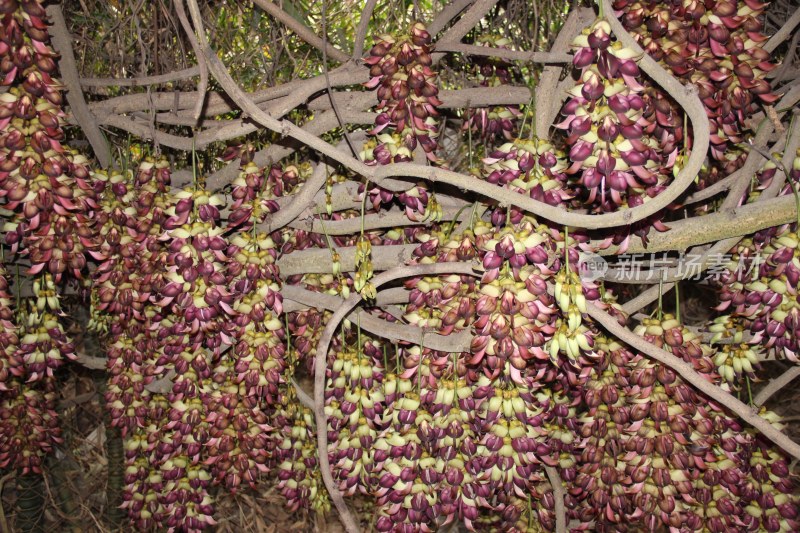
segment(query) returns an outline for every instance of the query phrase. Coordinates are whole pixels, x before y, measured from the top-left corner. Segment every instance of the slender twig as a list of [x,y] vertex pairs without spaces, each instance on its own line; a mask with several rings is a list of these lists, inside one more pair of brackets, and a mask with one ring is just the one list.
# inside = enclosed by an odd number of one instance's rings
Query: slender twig
[[794,365],[778,377],[772,380],[767,384],[763,388],[756,396],[753,401],[754,405],[759,407],[763,405],[767,400],[784,387],[790,383],[800,375],[800,366]]
[[[338,511],[342,522],[349,533],[358,533],[361,529],[349,510],[332,476],[328,455],[328,419],[325,409],[324,393],[327,367],[327,355],[332,338],[341,322],[361,301],[359,292],[353,292],[350,297],[343,301],[332,315],[321,335],[315,354],[314,383],[314,400],[318,447],[318,460],[324,483]],[[468,263],[437,263],[421,265],[399,266],[373,277],[371,282],[376,289],[386,283],[398,279],[420,275],[455,274],[476,275],[478,264]]]
[[760,416],[750,407],[712,383],[695,371],[691,364],[687,363],[663,349],[656,346],[619,324],[616,319],[592,303],[587,303],[588,314],[618,339],[651,358],[656,360],[670,368],[701,392],[717,402],[757,429],[767,438],[773,442],[793,457],[800,458],[800,446],[776,428],[768,421]]

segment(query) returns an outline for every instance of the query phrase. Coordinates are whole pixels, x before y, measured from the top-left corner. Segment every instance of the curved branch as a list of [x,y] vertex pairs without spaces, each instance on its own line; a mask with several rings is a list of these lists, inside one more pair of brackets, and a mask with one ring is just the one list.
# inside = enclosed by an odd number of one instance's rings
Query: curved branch
[[329,57],[341,63],[345,63],[350,59],[348,55],[330,44],[326,43],[309,28],[288,14],[275,4],[269,0],[253,0],[256,5],[283,24],[307,43],[321,51],[324,49]]
[[79,76],[72,48],[71,38],[60,6],[56,4],[47,6],[46,10],[53,24],[50,30],[54,48],[60,54],[59,67],[62,79],[68,90],[66,96],[74,116],[89,142],[100,165],[104,168],[108,168],[112,163],[111,151],[108,142],[85,100],[81,89]]
[[[327,355],[332,338],[341,321],[361,302],[361,296],[354,292],[350,297],[342,302],[329,320],[322,334],[315,353],[314,392],[315,416],[316,420],[319,464],[324,483],[338,511],[343,524],[349,533],[358,533],[360,528],[350,512],[332,476],[328,455],[328,442],[327,433],[328,419],[325,409],[324,395],[327,365]],[[374,277],[371,281],[376,289],[387,282],[402,278],[422,275],[457,274],[476,275],[477,263],[436,263],[423,265],[399,266]]]
[[[354,313],[358,316],[361,328],[374,334],[392,341],[403,341],[441,352],[462,352],[469,351],[473,335],[469,330],[463,330],[459,332],[447,335],[442,335],[434,332],[428,328],[421,328],[413,325],[390,322],[379,318],[364,310],[359,310]],[[319,309],[323,309],[331,311],[336,310],[343,300],[339,297],[324,293],[315,292],[298,286],[284,285],[281,289],[282,297]]]
[[377,0],[367,0],[367,3],[362,11],[358,26],[355,34],[353,51],[352,56],[352,60],[358,60],[363,56],[365,47],[366,35],[371,17],[377,4]]
[[544,469],[551,485],[553,489],[554,503],[554,510],[556,517],[556,525],[555,529],[556,533],[567,533],[567,520],[565,502],[564,504],[565,490],[561,478],[555,467],[544,465]]
[[188,39],[197,59],[200,73],[200,81],[197,88],[197,93],[199,96],[196,100],[192,115],[196,125],[199,121],[202,114],[208,87],[209,75],[207,65],[194,32],[187,18],[182,0],[178,0],[173,3],[180,23]]
[[[257,166],[262,167],[268,166],[290,155],[297,150],[297,146],[287,146],[276,143],[254,153],[253,161]],[[305,124],[302,129],[310,135],[317,136],[338,127],[338,120],[333,112],[329,111],[321,114]],[[208,176],[207,181],[208,190],[218,190],[236,177],[240,170],[238,161],[232,161],[224,167]]]
[[[424,225],[427,221],[412,221],[402,209],[393,211],[383,211],[365,216],[362,221],[361,217],[322,222],[318,219],[311,219],[306,222],[298,221],[288,224],[292,227],[322,234],[327,232],[328,235],[351,235],[359,232],[362,228],[366,231],[399,227]],[[448,206],[442,208],[441,221],[451,221],[458,215],[457,221],[470,220],[471,212],[462,211],[462,206]]]
[[753,401],[754,405],[760,407],[772,396],[799,376],[800,376],[800,366],[793,366],[778,377],[770,381],[756,396]]
[[587,303],[588,314],[606,329],[610,333],[633,348],[671,368],[690,384],[703,393],[723,406],[760,431],[763,435],[795,458],[800,458],[800,446],[766,420],[760,416],[750,407],[712,383],[696,372],[690,364],[668,352],[656,346],[619,324],[616,319],[592,303]]
[[[669,223],[670,229],[663,232],[652,232],[648,237],[648,243],[645,247],[638,238],[628,246],[626,253],[652,253],[673,250],[686,250],[693,246],[710,243],[729,238],[745,236],[770,227],[778,226],[795,221],[797,217],[795,202],[793,196],[779,196],[779,197],[753,203],[730,209],[721,209],[715,213]],[[615,255],[619,248],[615,246],[597,252],[600,256]]]
[[800,7],[798,7],[793,14],[775,34],[761,47],[766,51],[771,53],[787,38],[791,35],[794,28],[800,24]]
[[200,74],[200,67],[194,66],[185,69],[155,76],[145,76],[133,78],[80,78],[80,85],[87,88],[94,87],[138,87],[168,83],[185,79],[191,78]]
[[314,402],[310,395],[308,394],[294,378],[289,381],[294,387],[297,398],[303,406],[313,411],[314,407]]
[[[282,276],[286,277],[291,275],[313,273],[333,273],[333,267],[330,260],[330,251],[326,248],[315,248],[313,249],[299,250],[279,258],[276,262]],[[412,252],[420,245],[414,244],[406,245],[387,245],[374,248],[372,252],[373,269],[377,271],[387,270],[399,264],[403,264],[414,257]],[[333,247],[340,255],[340,268],[342,272],[353,272],[355,268],[355,261],[356,247]]]
[[[566,91],[557,90],[564,67],[551,65],[544,68],[535,89],[536,103],[536,121],[535,130],[538,137],[543,139],[548,138],[549,129],[555,120],[564,99],[567,95]],[[571,43],[575,36],[594,19],[595,13],[589,8],[579,8],[570,13],[560,31],[550,51],[565,54],[570,50]],[[572,80],[569,74],[565,80]]]
[[301,191],[294,195],[288,206],[283,207],[277,212],[267,216],[266,221],[259,225],[259,228],[269,233],[282,228],[294,220],[305,210],[309,208],[313,204],[315,195],[325,183],[330,169],[325,163],[319,163],[311,176],[302,186]]
[[465,9],[472,4],[474,0],[456,0],[447,3],[444,7],[435,17],[427,27],[427,29],[431,35],[435,36],[456,17]]

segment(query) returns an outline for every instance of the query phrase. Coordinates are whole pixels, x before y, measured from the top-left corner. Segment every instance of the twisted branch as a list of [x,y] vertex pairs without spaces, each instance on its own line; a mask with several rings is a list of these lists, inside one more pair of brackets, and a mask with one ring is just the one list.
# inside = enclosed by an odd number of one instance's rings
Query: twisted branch
[[90,144],[98,161],[103,168],[107,168],[112,164],[111,151],[107,140],[90,110],[86,102],[80,86],[80,81],[72,47],[71,38],[60,6],[56,4],[47,7],[46,11],[53,24],[50,30],[54,48],[61,56],[59,62],[59,68],[63,82],[68,90],[67,99],[71,107],[72,112]]
[[[361,301],[361,295],[354,293],[338,306],[324,329],[317,347],[315,358],[314,391],[314,408],[317,431],[318,451],[319,464],[324,483],[338,511],[342,522],[349,533],[358,533],[361,529],[348,508],[332,476],[328,455],[328,440],[327,435],[328,419],[325,410],[324,394],[328,352],[331,340],[340,323]],[[438,263],[422,265],[399,266],[374,277],[371,281],[376,289],[386,283],[400,278],[424,275],[453,274],[476,275],[477,264],[467,263]]]
[[324,50],[329,57],[341,63],[345,63],[350,59],[348,55],[337,48],[325,42],[308,27],[298,21],[278,6],[269,0],[253,0],[255,4],[284,25],[306,42],[321,51]]
[[588,314],[618,339],[647,356],[658,361],[672,369],[695,388],[720,404],[760,431],[763,435],[795,458],[800,458],[800,446],[776,428],[768,421],[760,416],[750,407],[698,374],[690,364],[678,358],[669,352],[650,343],[618,323],[616,319],[592,303],[587,303]]
[[784,387],[790,383],[800,375],[800,365],[792,367],[776,378],[770,381],[756,396],[753,401],[754,405],[761,407],[767,400]]

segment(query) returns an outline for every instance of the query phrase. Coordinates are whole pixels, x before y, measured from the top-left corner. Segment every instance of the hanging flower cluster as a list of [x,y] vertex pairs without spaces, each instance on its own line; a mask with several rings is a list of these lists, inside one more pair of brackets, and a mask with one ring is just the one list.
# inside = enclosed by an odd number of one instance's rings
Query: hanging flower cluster
[[[468,109],[465,113],[462,129],[476,131],[480,139],[484,141],[493,141],[497,138],[512,141],[516,127],[516,121],[522,114],[517,106],[496,106],[472,109]],[[477,71],[476,76],[478,83],[483,87],[499,87],[512,83],[515,77],[512,71],[512,64],[503,59],[479,56],[469,57]],[[507,50],[511,44],[508,39],[489,35],[482,35],[476,41],[476,45]]]
[[[413,152],[418,142],[432,162],[437,160],[435,153],[437,144],[438,130],[436,106],[441,104],[437,97],[436,73],[430,67],[432,61],[430,51],[431,36],[422,23],[417,22],[412,25],[408,36],[398,39],[390,35],[381,35],[370,51],[369,56],[365,61],[370,67],[371,80],[365,85],[369,88],[377,88],[377,96],[380,101],[378,108],[383,111],[376,120],[375,134],[387,129],[396,131],[403,139],[406,147]],[[375,147],[375,159],[381,164],[386,164],[381,149]]]
[[65,360],[75,358],[74,347],[59,322],[60,304],[53,279],[49,273],[37,277],[33,283],[33,299],[27,300],[24,308],[20,308],[15,319],[11,307],[11,299],[4,271],[0,277],[0,308],[4,329],[0,345],[2,349],[0,356],[0,468],[8,467],[19,470],[22,475],[30,473],[41,474],[45,457],[55,445],[62,442],[55,409],[57,384],[54,372]]
[[[560,383],[562,368],[574,374],[574,365],[591,364],[592,333],[583,324],[578,308],[586,298],[596,299],[600,294],[594,287],[573,286],[572,276],[559,281],[565,318],[564,332],[560,331],[561,312],[548,291],[548,282],[554,283],[563,264],[551,231],[526,217],[516,225],[495,229],[481,221],[461,235],[439,230],[419,237],[422,243],[415,254],[421,262],[481,259],[486,270],[480,282],[465,276],[424,277],[405,282],[411,290],[404,318],[415,325],[451,335],[470,328],[475,334],[469,353],[446,354],[414,345],[403,347],[387,357],[371,342],[349,348],[346,340],[335,348],[326,391],[330,460],[343,492],[376,495],[378,531],[413,530],[429,531],[458,519],[472,529],[486,526],[488,516],[503,516],[495,526],[507,530],[527,521],[549,528],[555,524],[551,494],[541,464],[570,464],[575,416],[574,392]],[[400,368],[392,373],[392,356]],[[382,354],[384,361],[381,372],[376,372]],[[569,335],[561,344],[558,335]]]
[[[487,181],[529,196],[534,199],[555,206],[559,206],[569,202],[572,196],[567,189],[567,163],[564,154],[545,141],[535,138],[529,140],[518,139],[500,146],[483,159],[482,177]],[[505,224],[507,213],[511,214],[510,222],[516,224],[522,219],[522,212],[513,206],[509,211],[497,209],[492,212],[492,222],[499,226]]]
[[[632,352],[612,340],[601,336],[595,346],[604,355],[587,384],[583,395],[589,411],[580,419],[582,440],[575,483],[583,492],[574,492],[569,496],[576,499],[575,517],[585,523],[593,522],[595,531],[616,531],[622,528],[656,530],[660,527],[715,531],[744,530],[791,531],[797,527],[797,503],[788,484],[776,474],[785,470],[786,460],[778,454],[766,452],[762,440],[732,417],[718,404],[699,395],[670,369]],[[640,335],[690,364],[710,381],[720,383],[710,349],[671,315],[664,315],[662,319],[647,319],[635,330]]]
[[[371,132],[376,137],[365,144],[362,159],[369,163],[386,164],[412,161],[418,144],[431,162],[441,163],[437,155],[439,129],[437,108],[441,103],[437,97],[438,93],[436,74],[431,68],[432,60],[430,48],[431,36],[420,21],[411,25],[408,35],[401,37],[380,34],[365,61],[370,67],[370,81],[366,84],[367,88],[377,88],[378,107],[381,111]],[[414,221],[420,214],[429,219],[434,212],[428,205],[431,194],[423,182],[395,197],[406,207],[408,215]],[[374,204],[391,201],[395,195],[378,187],[369,192]]]
[[654,138],[649,134],[653,124],[645,117],[645,101],[642,96],[641,74],[633,52],[612,39],[608,23],[603,19],[598,19],[573,42],[575,49],[573,65],[582,72],[578,83],[570,92],[570,97],[561,111],[567,118],[557,126],[567,131],[570,165],[566,172],[574,176],[581,189],[585,191],[585,202],[598,211],[612,211],[624,204],[633,207],[656,195],[664,188],[677,153],[674,143]]
[[[33,298],[18,303],[16,313],[11,310],[4,265],[0,302],[0,313],[4,328],[0,369],[0,467],[16,468],[23,474],[41,474],[44,457],[60,440],[55,408],[57,385],[54,372],[66,360],[74,357],[74,347],[59,321],[62,312],[55,285],[66,275],[79,279],[84,276],[88,252],[98,258],[98,238],[95,226],[95,193],[85,158],[62,145],[64,121],[62,87],[57,80],[56,54],[50,46],[44,7],[38,1],[6,3],[0,15],[0,83],[5,89],[0,97],[0,200],[5,218],[3,239],[17,260],[24,256],[28,263],[27,273],[35,276],[31,283]],[[18,278],[16,290],[21,292],[23,284]]]
[[753,254],[743,257],[739,254],[734,253],[721,280],[720,303],[717,309],[731,313],[732,317],[745,320],[752,335],[751,343],[763,346],[769,352],[796,362],[799,360],[800,310],[797,289],[800,278],[800,241],[792,226],[782,226],[777,234]]
[[698,88],[700,96],[712,125],[711,143],[713,156],[721,160],[731,145],[741,142],[743,127],[756,102],[771,103],[778,99],[771,91],[766,76],[775,66],[768,52],[759,46],[767,39],[763,34],[762,14],[766,4],[751,0],[716,0],[708,2],[641,2],[637,0],[615,0],[614,9],[621,13],[621,20],[626,29],[633,33],[647,53],[660,62],[676,77]]
[[[58,281],[84,277],[88,253],[97,261],[91,276],[92,330],[104,336],[108,355],[106,405],[125,445],[123,506],[136,530],[198,531],[214,526],[216,488],[231,492],[252,489],[270,475],[292,511],[328,512],[331,506],[319,466],[316,432],[326,431],[333,481],[345,496],[370,499],[375,531],[432,531],[459,522],[471,531],[553,531],[557,525],[555,492],[544,467],[555,468],[567,486],[566,514],[576,531],[792,531],[800,529],[797,495],[786,459],[716,402],[695,391],[672,370],[626,348],[602,332],[587,312],[593,304],[624,324],[628,319],[610,291],[578,275],[578,255],[590,238],[585,233],[549,226],[514,206],[492,206],[460,223],[440,224],[441,200],[423,183],[398,194],[364,184],[360,192],[378,214],[390,202],[401,205],[415,226],[330,236],[291,226],[266,234],[261,228],[311,174],[310,163],[259,168],[247,148],[231,147],[222,159],[243,158],[239,174],[230,186],[230,208],[196,176],[191,186],[172,190],[167,160],[133,156],[128,169],[90,173],[83,158],[62,146],[62,103],[41,5],[34,1],[0,7],[0,75],[11,88],[0,96],[0,204],[8,220],[4,241],[30,260],[34,298],[14,310],[3,266],[0,284],[0,465],[38,474],[45,454],[61,441],[55,417],[56,371],[75,349],[59,323]],[[485,181],[556,207],[574,200],[594,214],[639,206],[664,190],[687,141],[679,108],[641,76],[634,54],[612,39],[608,23],[600,18],[576,38],[573,64],[580,77],[563,109],[564,150],[542,139],[513,139],[520,111],[507,106],[468,112],[464,127],[491,146],[476,173]],[[723,307],[732,315],[717,318],[709,345],[670,314],[642,320],[635,333],[676,356],[722,390],[743,390],[755,377],[759,345],[797,361],[800,263],[798,230],[787,225],[740,244],[734,260],[753,266],[749,277],[731,267],[722,290]],[[723,149],[741,137],[742,124],[755,99],[772,101],[763,77],[770,69],[755,26],[762,7],[752,2],[618,2],[646,49],[688,82],[697,84],[717,130],[712,142],[718,161],[702,180],[740,165],[740,155]],[[401,37],[380,35],[366,60],[380,111],[362,159],[380,165],[413,161],[420,153],[439,166],[438,79],[432,67],[432,37],[420,22]],[[332,340],[325,362],[324,405],[328,427],[318,427],[300,384],[308,373],[331,311],[283,307],[287,284],[344,300],[356,291],[366,300],[378,299],[372,279],[378,246],[414,243],[413,263],[472,261],[481,275],[433,275],[403,280],[408,302],[385,310],[366,306],[360,311],[419,333],[419,340],[388,342],[364,332],[354,314]],[[277,258],[313,248],[330,248],[331,272],[280,277]],[[477,59],[479,84],[496,88],[512,81],[512,66],[502,59]],[[325,185],[330,222],[359,218],[364,212],[332,210],[334,189],[346,177],[330,176]],[[659,213],[626,229],[645,238],[650,226],[663,230]],[[342,273],[341,245],[355,248],[353,276]],[[757,179],[763,188],[775,177],[776,168],[765,166]],[[485,37],[478,44],[503,48],[509,42]],[[607,240],[625,247],[629,235],[622,231]],[[788,178],[800,179],[800,161]]]
[[85,252],[96,253],[97,241],[92,222],[92,214],[96,206],[86,158],[63,146],[60,142],[64,139],[61,85],[54,77],[57,70],[46,27],[46,13],[40,2],[32,1],[17,6],[2,15],[4,29],[0,37],[0,63],[4,76],[2,84],[11,87],[0,96],[0,195],[5,201],[5,207],[15,215],[6,225],[5,241],[12,246],[12,251],[20,250],[28,256],[31,265],[28,273],[50,272],[58,283],[65,272],[81,279],[86,263]]

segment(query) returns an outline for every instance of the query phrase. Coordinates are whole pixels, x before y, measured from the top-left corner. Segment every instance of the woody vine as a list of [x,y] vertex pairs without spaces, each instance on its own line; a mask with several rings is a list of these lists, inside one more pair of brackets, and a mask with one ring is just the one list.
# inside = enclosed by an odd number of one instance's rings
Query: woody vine
[[[120,507],[135,530],[199,531],[216,525],[215,494],[274,484],[289,507],[337,517],[348,531],[434,531],[455,522],[472,531],[795,531],[800,529],[796,464],[800,449],[764,402],[799,374],[797,365],[769,383],[759,383],[763,365],[774,359],[798,363],[800,240],[797,234],[800,124],[795,118],[800,85],[777,81],[775,56],[800,22],[799,10],[772,36],[763,34],[764,5],[754,1],[602,1],[596,6],[557,10],[550,49],[521,48],[486,24],[511,8],[494,0],[456,1],[439,9],[395,6],[399,30],[368,35],[379,2],[367,1],[347,50],[330,42],[324,4],[320,32],[268,0],[254,0],[262,15],[285,27],[322,58],[321,73],[251,92],[239,85],[207,26],[209,7],[190,0],[171,5],[195,64],[187,69],[130,80],[80,77],[62,7],[31,0],[0,3],[0,198],[4,246],[0,279],[0,465],[18,478],[18,528],[35,531],[38,519],[26,510],[48,455],[62,443],[56,408],[59,369],[68,363],[106,369],[105,407],[125,452]],[[664,306],[683,275],[679,265],[623,277],[620,254],[663,251],[675,257],[688,248],[699,255],[701,270],[728,253],[706,324],[689,326]],[[77,294],[91,310],[90,328],[103,341],[105,359],[80,354],[64,329],[64,294]],[[610,266],[603,279],[588,279],[579,268],[585,252],[605,256]],[[149,86],[148,91],[87,98],[90,87]],[[83,152],[69,146],[68,121],[79,128],[88,145]],[[158,91],[159,84],[181,80],[196,84],[192,91]],[[159,147],[182,155],[177,165],[159,153]],[[107,131],[125,132],[125,143],[111,141]],[[224,162],[210,171],[208,155]],[[368,512],[351,508],[360,497]],[[636,294],[625,283],[648,286]]]

